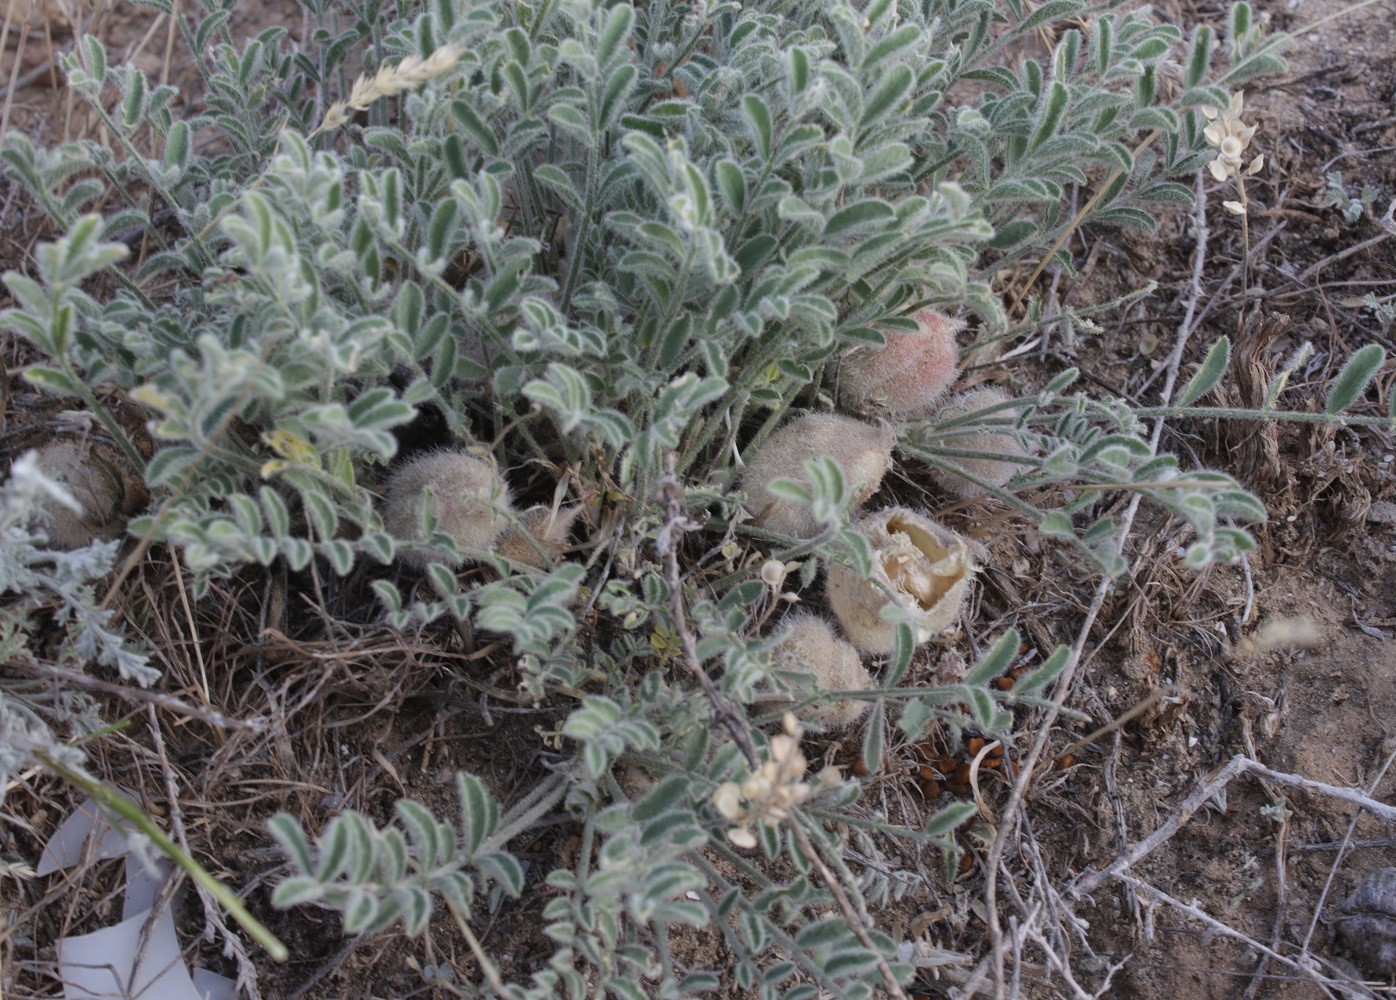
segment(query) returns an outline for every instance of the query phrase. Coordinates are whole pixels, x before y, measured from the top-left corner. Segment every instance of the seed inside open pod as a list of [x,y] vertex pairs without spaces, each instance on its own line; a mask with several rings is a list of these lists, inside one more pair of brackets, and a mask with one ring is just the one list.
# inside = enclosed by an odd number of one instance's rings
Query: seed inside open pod
[[43,517],[38,525],[55,548],[70,549],[82,548],[98,540],[108,541],[120,536],[125,520],[123,512],[126,496],[123,476],[115,465],[107,461],[91,446],[75,440],[59,440],[39,449],[36,462],[38,471],[64,485],[83,510],[79,513],[49,497],[42,503]]
[[[958,450],[1000,454],[1011,458],[1025,456],[1025,450],[1013,434],[986,428],[945,438],[943,445]],[[1026,467],[1014,462],[975,457],[947,456],[946,460],[952,462],[974,477],[997,487],[1005,486],[1015,474]],[[997,387],[980,387],[953,397],[939,413],[940,417],[949,418],[1007,403],[1012,397]],[[944,469],[936,468],[931,471],[932,480],[943,490],[962,499],[983,495],[985,489],[966,477]],[[1014,416],[1014,410],[1001,410],[985,418],[996,421],[1010,419]]]
[[[774,650],[773,665],[779,670],[813,675],[818,691],[865,690],[874,686],[874,682],[854,647],[839,636],[827,621],[812,613],[798,613],[787,617],[778,635],[778,644]],[[839,702],[818,704],[799,710],[799,718],[817,725],[823,730],[839,730],[853,725],[867,713],[871,703],[861,700],[849,699]],[[761,698],[764,706],[768,707],[791,699],[787,697]]]
[[[491,463],[461,451],[439,451],[408,461],[393,471],[386,486],[383,519],[388,532],[407,543],[399,548],[400,559],[419,568],[438,561],[459,567],[467,561],[469,550],[487,550],[508,526],[510,500],[508,488]],[[423,507],[436,520],[436,531],[449,536],[463,555],[453,560],[435,550],[411,543],[425,541],[420,530]]]
[[495,551],[506,558],[539,569],[546,569],[555,565],[562,552],[566,550],[571,529],[582,509],[580,505],[554,511],[550,505],[536,505],[518,515],[518,525],[510,527],[499,537]]
[[954,382],[957,374],[958,349],[956,335],[965,323],[926,308],[913,315],[918,327],[917,331],[883,330],[884,345],[880,347],[858,347],[846,354],[839,368],[840,395],[844,405],[884,413],[897,419],[927,414]]
[[776,478],[789,478],[808,485],[804,462],[825,456],[834,458],[854,496],[854,508],[875,493],[891,464],[895,433],[890,424],[873,425],[857,419],[836,414],[809,413],[796,417],[772,434],[748,461],[742,482],[747,495],[747,509],[759,518],[758,524],[769,530],[801,538],[813,537],[822,527],[808,507],[777,499],[769,490],[769,484]]
[[916,511],[899,507],[880,511],[858,521],[854,526],[867,538],[874,555],[873,579],[865,580],[853,569],[837,563],[828,566],[827,597],[842,627],[857,648],[867,653],[886,654],[895,648],[896,625],[879,617],[883,607],[892,602],[911,615],[914,640],[919,644],[950,628],[957,618],[975,570],[969,543],[957,534]]

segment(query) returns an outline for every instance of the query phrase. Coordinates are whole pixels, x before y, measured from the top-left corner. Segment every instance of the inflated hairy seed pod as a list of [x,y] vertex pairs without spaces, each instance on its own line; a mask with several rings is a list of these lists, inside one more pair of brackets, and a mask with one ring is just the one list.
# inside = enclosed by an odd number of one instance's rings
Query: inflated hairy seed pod
[[83,509],[79,514],[51,497],[42,503],[43,517],[38,525],[55,548],[72,549],[82,548],[98,540],[108,541],[119,536],[125,523],[124,508],[126,496],[123,477],[118,469],[99,455],[89,444],[74,440],[60,440],[38,449],[36,460],[38,471],[62,484]]
[[468,560],[466,555],[451,561],[438,552],[410,542],[420,542],[423,506],[435,518],[437,531],[450,537],[461,552],[488,549],[509,525],[510,501],[508,487],[490,462],[457,450],[433,452],[405,463],[392,472],[386,487],[383,518],[386,531],[406,543],[399,548],[400,559],[419,568],[437,561],[460,567]]
[[839,370],[840,393],[843,404],[859,409],[865,409],[899,418],[913,417],[928,413],[956,380],[958,353],[956,335],[964,326],[964,322],[926,308],[914,314],[918,331],[882,330],[885,342],[882,347],[857,347],[845,355]]
[[840,468],[854,498],[854,508],[875,493],[891,464],[895,433],[889,424],[874,425],[843,415],[810,413],[796,417],[774,432],[748,461],[742,481],[747,497],[747,509],[759,518],[757,523],[768,530],[801,538],[813,537],[822,527],[808,507],[777,499],[767,488],[774,479],[786,477],[808,485],[803,465],[807,461],[825,456],[833,458]]
[[[984,429],[971,433],[944,438],[945,446],[960,450],[995,453],[1007,456],[1023,456],[1027,453],[1013,434]],[[977,478],[997,487],[1005,486],[1024,466],[1011,461],[996,461],[991,459],[954,456],[946,459]],[[1003,404],[1012,398],[1003,390],[993,387],[981,387],[953,397],[937,415],[947,418]],[[969,498],[982,495],[985,489],[964,476],[937,467],[931,471],[932,480],[942,489],[958,497]],[[1013,410],[1001,410],[990,416],[991,420],[1012,419]]]
[[[813,613],[798,613],[786,618],[778,635],[778,644],[774,651],[774,664],[778,669],[814,675],[818,691],[865,690],[874,686],[874,682],[854,647],[839,636],[827,621]],[[870,702],[850,699],[839,702],[814,705],[800,710],[799,717],[826,730],[844,729],[859,721],[869,710]],[[768,705],[784,699],[761,699]]]
[[1359,882],[1350,896],[1336,907],[1336,937],[1364,971],[1376,977],[1385,978],[1396,974],[1396,868],[1386,867],[1372,872]]
[[509,559],[539,569],[546,569],[556,565],[558,558],[568,546],[571,529],[582,509],[580,505],[555,511],[550,505],[536,505],[518,515],[516,526],[509,527],[499,538],[495,549],[496,553]]
[[968,541],[926,516],[908,508],[896,507],[873,513],[853,525],[865,536],[874,554],[874,579],[865,581],[855,570],[837,563],[828,566],[827,591],[829,602],[844,630],[856,647],[866,653],[883,654],[891,652],[895,646],[896,626],[880,617],[881,609],[890,602],[883,588],[890,590],[898,606],[912,615],[913,634],[917,645],[950,628],[957,619],[976,568]]

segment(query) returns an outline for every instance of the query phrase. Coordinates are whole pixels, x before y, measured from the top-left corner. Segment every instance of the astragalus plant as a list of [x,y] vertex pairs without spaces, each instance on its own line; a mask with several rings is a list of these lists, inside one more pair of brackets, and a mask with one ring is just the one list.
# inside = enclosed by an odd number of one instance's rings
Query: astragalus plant
[[[42,151],[16,136],[5,149],[6,168],[68,234],[40,256],[37,274],[5,278],[18,304],[0,318],[49,357],[27,371],[36,385],[93,409],[155,497],[128,526],[127,562],[168,546],[209,601],[218,578],[275,569],[334,608],[377,602],[363,620],[448,642],[447,619],[496,637],[520,691],[555,710],[567,763],[512,803],[463,774],[458,817],[402,800],[386,825],[346,811],[313,837],[288,816],[271,823],[295,870],[274,898],[342,910],[346,932],[456,927],[476,954],[481,987],[513,996],[678,995],[729,979],[748,996],[895,994],[910,974],[868,906],[910,886],[891,854],[866,867],[842,856],[843,837],[858,835],[863,857],[894,835],[940,844],[974,807],[952,804],[916,830],[894,831],[839,773],[805,774],[799,719],[858,718],[847,699],[870,701],[862,752],[875,768],[891,721],[913,738],[937,724],[1007,737],[1012,705],[1032,701],[1064,659],[1052,652],[1008,690],[991,684],[1017,653],[1010,633],[956,686],[922,690],[901,685],[918,642],[931,637],[914,608],[882,612],[871,689],[830,695],[778,654],[783,605],[822,606],[819,578],[830,563],[875,597],[884,554],[850,523],[877,485],[826,453],[761,486],[760,505],[743,486],[744,463],[795,422],[836,408],[845,356],[859,378],[887,340],[917,333],[929,309],[964,351],[1013,336],[998,276],[1050,255],[1068,274],[1071,189],[1100,190],[1087,224],[1152,227],[1151,205],[1189,200],[1187,181],[1210,159],[1200,108],[1227,106],[1235,83],[1278,66],[1273,42],[1241,30],[1222,46],[1207,26],[1184,33],[1146,10],[1068,0],[656,2],[433,2],[384,24],[378,8],[308,3],[320,32],[299,52],[279,27],[235,48],[222,2],[185,27],[207,86],[200,114],[177,120],[170,90],[108,60],[90,35],[66,65],[71,85],[97,106],[113,140]],[[1122,569],[1113,524],[1078,517],[1103,490],[1136,489],[1193,525],[1192,565],[1235,558],[1264,509],[1223,473],[1187,472],[1151,446],[1127,403],[1074,391],[1069,370],[1029,393],[965,395],[959,408],[903,413],[870,396],[856,425],[956,485],[926,491],[906,524],[959,495],[1013,504],[1103,573]],[[500,896],[543,894],[551,960],[509,971],[476,935]],[[516,836],[559,810],[581,831],[571,866],[527,872],[510,850]],[[678,927],[710,924],[733,958],[725,970],[686,969],[669,948]],[[155,448],[146,455],[104,411],[98,386],[124,393],[146,410]],[[476,472],[468,492],[422,480],[420,499],[401,493],[449,453]],[[958,603],[980,556],[953,534],[934,534],[955,557]],[[1222,372],[1204,368],[1182,402],[1198,400]],[[1084,316],[1044,317],[1031,302],[1026,323],[1086,324]],[[896,571],[908,594],[926,589],[911,562]]]

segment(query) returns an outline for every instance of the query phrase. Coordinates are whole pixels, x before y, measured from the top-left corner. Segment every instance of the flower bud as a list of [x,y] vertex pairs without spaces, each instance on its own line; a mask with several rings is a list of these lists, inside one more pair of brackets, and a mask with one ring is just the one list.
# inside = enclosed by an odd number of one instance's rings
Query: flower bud
[[[1027,455],[1014,434],[985,429],[944,439],[944,445],[959,450],[995,453],[1011,457]],[[1023,466],[1011,461],[997,461],[990,459],[955,456],[945,459],[977,478],[998,487],[1006,485]],[[937,416],[951,417],[1007,403],[1011,397],[1000,389],[993,387],[980,387],[952,398]],[[963,476],[937,467],[931,471],[932,480],[944,491],[962,498],[971,498],[984,494],[981,487]],[[989,419],[1011,418],[1014,411],[1003,409]]]
[[926,414],[956,380],[958,351],[956,335],[965,323],[925,308],[913,315],[919,326],[918,331],[882,330],[885,342],[882,347],[857,347],[845,355],[839,371],[840,393],[845,405],[884,413],[896,419]]
[[125,480],[117,466],[107,461],[90,445],[76,440],[59,440],[38,449],[36,461],[38,471],[63,485],[82,508],[79,514],[50,496],[42,502],[43,517],[38,525],[55,548],[74,549],[85,547],[98,540],[110,540],[119,536],[123,527],[126,496]]
[[[828,622],[814,614],[800,613],[788,617],[778,636],[778,643],[774,651],[774,665],[780,670],[814,675],[817,691],[865,690],[874,686],[874,681],[864,666],[857,650],[837,634]],[[845,701],[815,705],[801,710],[800,717],[826,730],[845,729],[860,720],[871,707],[868,701],[851,699]]]
[[914,639],[917,645],[948,629],[956,620],[975,571],[969,544],[957,534],[918,512],[901,507],[878,511],[853,525],[866,537],[873,552],[873,578],[865,581],[854,569],[836,563],[829,566],[827,584],[828,600],[844,630],[859,651],[883,655],[895,647],[896,625],[879,617],[882,608],[890,602],[884,587],[898,606],[911,616]]
[[843,415],[810,413],[796,417],[771,435],[748,462],[742,482],[747,495],[747,509],[760,518],[757,523],[768,530],[801,538],[812,537],[822,529],[809,507],[777,499],[769,491],[768,484],[776,478],[789,478],[808,485],[803,463],[825,456],[834,458],[854,495],[855,508],[876,491],[891,464],[895,433],[888,424],[874,425]]
[[[412,460],[396,468],[386,485],[383,518],[385,527],[394,537],[409,542],[423,542],[420,525],[423,508],[436,519],[436,531],[448,535],[462,552],[488,549],[508,526],[510,500],[508,488],[491,463],[460,451],[438,451]],[[399,549],[400,559],[419,568],[438,561],[460,566],[468,560],[467,554],[450,561],[440,552],[418,545],[405,544]]]
[[498,539],[496,553],[511,560],[542,570],[551,568],[568,546],[571,529],[581,511],[580,505],[554,511],[550,505],[540,505],[529,508],[517,516],[517,525],[509,527]]

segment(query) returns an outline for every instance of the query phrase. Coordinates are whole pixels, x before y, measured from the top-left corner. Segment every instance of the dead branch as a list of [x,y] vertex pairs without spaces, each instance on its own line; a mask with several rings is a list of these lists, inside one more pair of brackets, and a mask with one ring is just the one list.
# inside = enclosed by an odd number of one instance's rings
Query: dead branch
[[1236,755],[1202,782],[1163,824],[1126,854],[1105,868],[1084,873],[1074,881],[1069,890],[1078,899],[1113,879],[1122,878],[1128,870],[1171,839],[1201,807],[1239,775],[1249,773],[1262,777],[1282,786],[1301,789],[1339,799],[1367,811],[1385,823],[1396,824],[1396,807],[1385,805],[1354,789],[1333,785],[1274,770],[1244,755]]
[[204,709],[165,693],[106,682],[59,666],[21,657],[11,660],[6,666],[23,670],[32,675],[47,676],[70,684],[128,700],[147,704],[181,715],[197,719],[215,728],[260,732],[265,726],[263,719],[240,720],[211,709]]

